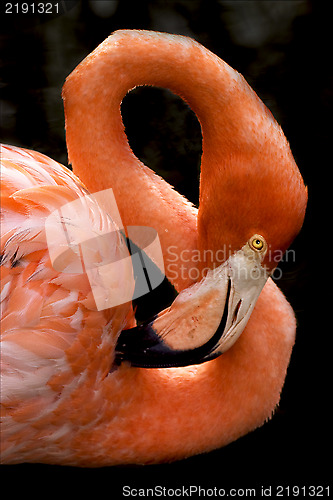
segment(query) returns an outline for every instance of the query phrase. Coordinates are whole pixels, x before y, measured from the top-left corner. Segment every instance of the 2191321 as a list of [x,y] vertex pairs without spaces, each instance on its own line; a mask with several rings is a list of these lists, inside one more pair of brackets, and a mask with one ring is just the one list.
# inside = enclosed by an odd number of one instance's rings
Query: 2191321
[[314,486],[306,485],[308,486],[296,486],[298,485],[291,486],[287,486],[277,485],[275,488],[275,496],[278,497],[330,497],[330,486],[324,486],[320,485]]
[[5,7],[5,14],[59,14],[60,10],[59,6],[59,2],[25,2],[21,3],[17,2],[16,3],[12,2],[6,2]]

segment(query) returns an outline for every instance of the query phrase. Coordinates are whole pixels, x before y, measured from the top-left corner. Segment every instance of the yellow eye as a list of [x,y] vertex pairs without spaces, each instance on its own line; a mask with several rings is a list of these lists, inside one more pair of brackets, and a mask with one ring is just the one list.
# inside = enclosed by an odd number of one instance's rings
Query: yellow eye
[[255,235],[250,239],[249,243],[253,250],[260,251],[266,246],[266,243],[263,237],[259,235]]
[[261,250],[263,247],[263,241],[258,238],[252,240],[252,246],[257,250]]

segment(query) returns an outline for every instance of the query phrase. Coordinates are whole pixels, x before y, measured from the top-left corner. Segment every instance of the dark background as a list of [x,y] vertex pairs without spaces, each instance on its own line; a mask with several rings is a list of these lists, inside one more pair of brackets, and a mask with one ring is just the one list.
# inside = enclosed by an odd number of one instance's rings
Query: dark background
[[[150,29],[189,35],[217,54],[242,74],[270,109],[283,128],[309,190],[309,203],[304,228],[294,243],[296,262],[282,263],[283,276],[278,283],[295,309],[298,322],[297,338],[279,408],[271,421],[261,428],[223,449],[173,464],[141,467],[120,467],[86,470],[73,468],[26,464],[3,468],[11,481],[24,475],[26,492],[33,486],[43,492],[42,479],[46,479],[55,491],[70,488],[93,488],[97,495],[103,494],[105,498],[120,497],[123,485],[139,487],[159,485],[173,487],[192,484],[209,487],[257,488],[258,497],[261,485],[328,485],[331,460],[331,396],[330,309],[324,297],[329,298],[329,244],[327,225],[331,227],[325,185],[330,184],[332,125],[332,30],[328,2],[312,1],[216,1],[212,0],[172,1],[106,1],[60,1],[61,15],[3,15],[5,22],[1,37],[2,80],[1,137],[2,142],[38,150],[63,163],[67,163],[61,88],[66,77],[83,58],[113,31],[120,28]],[[201,149],[201,132],[196,118],[182,101],[168,92],[157,89],[140,88],[125,97],[122,109],[131,146],[137,155],[196,204],[198,197],[198,173]]]

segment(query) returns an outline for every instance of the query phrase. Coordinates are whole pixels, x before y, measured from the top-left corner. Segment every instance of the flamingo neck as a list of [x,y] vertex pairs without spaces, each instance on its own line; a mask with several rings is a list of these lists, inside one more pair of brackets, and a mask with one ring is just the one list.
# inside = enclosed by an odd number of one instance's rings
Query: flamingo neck
[[[180,273],[181,266],[203,267],[206,263],[183,262],[182,252],[211,250],[214,256],[223,247],[232,251],[241,247],[251,234],[258,232],[258,204],[253,208],[247,194],[255,201],[257,178],[261,168],[265,169],[261,185],[259,209],[267,203],[268,194],[272,200],[272,151],[284,163],[293,161],[284,136],[269,112],[240,75],[212,53],[194,41],[185,37],[141,31],[123,30],[111,35],[76,68],[66,81],[63,92],[66,120],[66,129],[69,158],[74,171],[92,192],[112,187],[124,225],[147,225],[157,229],[163,247],[166,275],[179,290],[187,286],[193,279]],[[201,170],[199,219],[196,209],[167,183],[139,161],[131,151],[124,129],[120,109],[121,101],[129,90],[139,85],[150,85],[167,88],[182,97],[195,112],[201,125],[203,136],[203,152]],[[244,215],[253,212],[252,225]],[[215,264],[213,255],[208,265]]]

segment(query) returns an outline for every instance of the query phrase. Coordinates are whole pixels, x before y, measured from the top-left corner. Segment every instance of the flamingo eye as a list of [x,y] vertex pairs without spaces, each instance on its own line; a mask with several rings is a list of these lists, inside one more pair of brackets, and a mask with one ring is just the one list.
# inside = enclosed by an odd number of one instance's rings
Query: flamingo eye
[[250,246],[253,250],[260,251],[265,247],[266,247],[266,243],[264,238],[262,236],[258,235],[255,235],[250,239],[249,244]]

